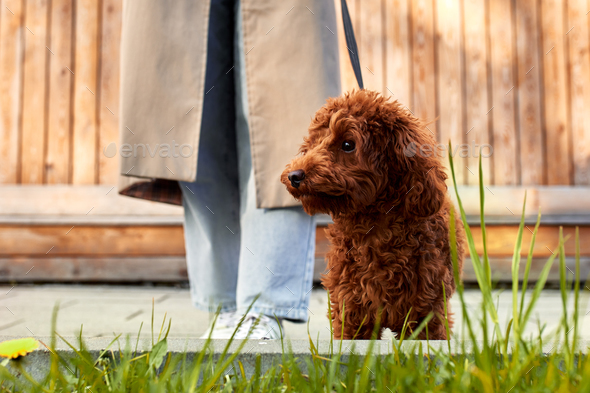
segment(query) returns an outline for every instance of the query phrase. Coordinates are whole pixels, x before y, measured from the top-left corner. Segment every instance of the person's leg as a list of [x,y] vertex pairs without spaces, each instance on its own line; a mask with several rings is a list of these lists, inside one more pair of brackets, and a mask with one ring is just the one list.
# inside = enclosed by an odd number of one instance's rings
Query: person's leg
[[248,111],[244,61],[245,57],[241,31],[241,14],[238,6],[236,10],[235,66],[236,88],[236,138],[238,145],[238,160],[240,191],[240,212],[241,234],[240,257],[237,290],[237,305],[239,314],[245,312],[258,294],[261,294],[251,311],[299,321],[306,321],[312,282],[315,245],[315,219],[307,215],[300,207],[269,209],[256,209],[255,182],[251,158],[249,130],[247,122]]
[[235,95],[233,74],[226,72],[233,67],[234,2],[230,0],[213,0],[211,4],[205,90],[198,156],[197,175],[195,182],[179,182],[183,193],[185,246],[192,301],[195,307],[213,312],[222,304],[222,311],[231,311],[236,309],[236,290],[240,242],[239,198],[235,132]]

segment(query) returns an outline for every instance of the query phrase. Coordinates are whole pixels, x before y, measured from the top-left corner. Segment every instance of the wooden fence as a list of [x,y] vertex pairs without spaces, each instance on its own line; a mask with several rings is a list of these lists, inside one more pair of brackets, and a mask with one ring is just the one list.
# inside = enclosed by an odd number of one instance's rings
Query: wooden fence
[[[483,160],[486,183],[498,185],[590,185],[590,65],[589,0],[348,0],[359,44],[360,57],[366,86],[399,100],[419,117],[434,121],[429,127],[441,143],[479,145],[490,144],[494,155]],[[121,27],[122,0],[0,0],[0,184],[115,184],[118,172],[117,158],[108,158],[101,152],[109,143],[118,141],[119,48]],[[459,180],[465,184],[475,184],[478,158],[472,151],[471,157],[456,157]],[[339,30],[343,85],[348,89],[355,85],[340,25]],[[339,2],[335,1],[337,13],[340,19]],[[300,3],[301,12],[308,11]]]

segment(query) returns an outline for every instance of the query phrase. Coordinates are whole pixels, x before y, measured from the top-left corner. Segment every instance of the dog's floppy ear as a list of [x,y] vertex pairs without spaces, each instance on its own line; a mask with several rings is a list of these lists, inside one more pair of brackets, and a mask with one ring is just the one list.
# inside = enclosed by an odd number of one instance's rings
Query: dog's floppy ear
[[435,160],[424,160],[431,163],[420,163],[424,159],[417,154],[414,158],[417,163],[411,167],[408,177],[408,182],[409,188],[406,192],[404,203],[406,211],[410,214],[425,217],[435,214],[442,208],[445,198],[447,187],[445,183],[446,175],[442,169],[440,162],[431,162]]
[[447,177],[439,157],[435,139],[425,132],[419,123],[406,118],[394,126],[395,140],[393,148],[393,154],[396,162],[392,163],[397,167],[393,171],[395,179],[394,181],[398,200],[408,216],[415,216],[426,217],[437,213],[443,206],[447,189],[445,181]]

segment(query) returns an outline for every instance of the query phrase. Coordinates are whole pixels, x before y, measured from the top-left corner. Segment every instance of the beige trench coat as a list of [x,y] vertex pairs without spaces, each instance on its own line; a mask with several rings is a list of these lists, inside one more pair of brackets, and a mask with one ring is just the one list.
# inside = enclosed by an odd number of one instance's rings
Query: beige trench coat
[[[176,180],[195,181],[197,169],[199,138],[204,93],[209,7],[209,0],[176,0],[172,2],[157,0],[126,0],[124,4],[121,52],[121,121],[120,125],[121,171],[119,190],[121,194],[181,205],[180,190]],[[296,153],[314,113],[328,97],[340,95],[340,80],[334,2],[323,0],[281,2],[274,0],[242,0],[243,32],[247,86],[250,137],[258,208],[294,206],[298,204],[280,182],[279,177],[285,166]]]

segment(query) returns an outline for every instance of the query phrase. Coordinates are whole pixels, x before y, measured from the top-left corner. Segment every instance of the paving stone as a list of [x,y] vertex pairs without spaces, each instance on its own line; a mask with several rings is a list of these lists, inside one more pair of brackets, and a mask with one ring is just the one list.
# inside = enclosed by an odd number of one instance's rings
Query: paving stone
[[[188,289],[171,287],[84,285],[19,285],[17,286],[0,286],[0,336],[46,336],[50,334],[52,309],[59,301],[60,307],[57,324],[57,331],[64,336],[76,336],[82,326],[84,337],[113,337],[119,334],[136,338],[142,323],[141,338],[150,338],[151,332],[152,298],[154,302],[154,330],[159,333],[165,314],[172,322],[170,338],[197,338],[206,330],[209,322],[209,313],[198,310],[192,306]],[[308,335],[313,339],[329,339],[329,322],[327,318],[327,296],[323,289],[313,289],[311,296],[308,323],[284,323],[286,337],[293,339],[308,339]],[[538,304],[525,331],[533,336],[538,334],[538,323],[546,325],[546,331],[550,331],[558,325],[561,317],[562,305],[559,290],[544,290],[541,295]],[[494,292],[494,301],[498,304],[500,325],[504,328],[512,315],[512,295],[510,290],[502,290]],[[590,339],[590,307],[588,303],[590,292],[584,291],[581,296],[580,331],[584,339]],[[465,292],[466,303],[473,321],[480,314],[481,292],[472,289]],[[451,307],[456,319],[454,334],[460,338],[464,333],[460,327],[462,315],[457,295],[451,299]],[[568,305],[570,316],[573,309],[572,298]],[[478,329],[477,334],[481,339],[483,332]],[[389,332],[385,337],[392,337]],[[530,296],[529,290],[526,297]]]

